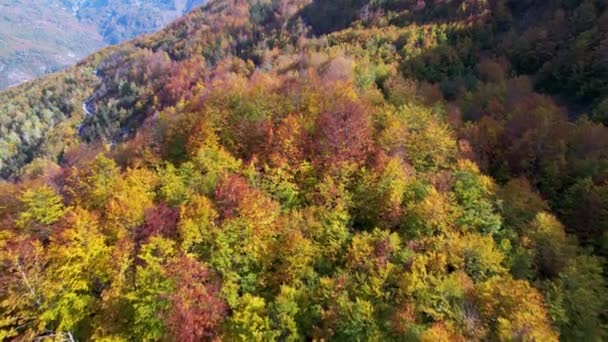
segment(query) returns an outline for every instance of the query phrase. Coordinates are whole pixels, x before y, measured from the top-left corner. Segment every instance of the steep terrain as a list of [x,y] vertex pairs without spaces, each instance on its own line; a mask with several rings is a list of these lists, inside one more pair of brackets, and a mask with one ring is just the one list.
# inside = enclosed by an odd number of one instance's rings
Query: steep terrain
[[40,75],[56,71],[73,64],[91,52],[108,44],[115,44],[144,33],[149,33],[154,31],[201,4],[204,0],[172,0],[138,1],[108,0],[103,1],[81,0],[5,0],[0,6],[0,89],[21,83]]
[[26,1],[11,0],[0,3],[0,68],[0,89],[34,78],[35,76],[56,71],[61,68],[75,63],[91,52],[103,46],[103,38],[93,26],[81,24],[70,12],[64,10],[58,1]]
[[77,340],[378,341],[599,341],[607,339],[608,172],[607,81],[608,4],[604,1],[514,0],[407,1],[403,0],[214,0],[156,33],[100,51],[64,71],[0,93],[0,170],[6,181],[0,187],[0,338]]

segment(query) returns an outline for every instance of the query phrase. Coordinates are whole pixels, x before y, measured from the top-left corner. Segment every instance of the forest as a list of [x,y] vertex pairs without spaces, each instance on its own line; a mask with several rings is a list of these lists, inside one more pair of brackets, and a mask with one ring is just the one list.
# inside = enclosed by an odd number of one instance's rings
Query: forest
[[603,341],[608,339],[608,128],[608,0],[213,0],[160,31],[95,53],[72,68],[0,93],[0,218],[0,339],[21,341],[559,341]]

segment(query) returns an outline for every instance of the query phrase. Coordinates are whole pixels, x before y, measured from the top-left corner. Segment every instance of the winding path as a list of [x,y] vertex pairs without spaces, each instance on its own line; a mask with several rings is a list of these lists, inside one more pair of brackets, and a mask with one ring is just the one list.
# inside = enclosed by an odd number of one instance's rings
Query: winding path
[[93,115],[93,114],[89,108],[91,105],[90,101],[92,100],[90,98],[88,99],[82,103],[82,108],[85,114],[85,117]]
[[[83,103],[82,101],[82,107],[84,114],[84,116],[82,122],[78,127],[78,134],[82,139],[83,137],[83,132],[85,125],[85,121],[87,117],[87,116],[91,116],[95,115],[93,105],[92,106],[93,95],[89,96]],[[95,72],[95,76],[101,81],[103,81],[103,75],[100,69],[96,69]]]

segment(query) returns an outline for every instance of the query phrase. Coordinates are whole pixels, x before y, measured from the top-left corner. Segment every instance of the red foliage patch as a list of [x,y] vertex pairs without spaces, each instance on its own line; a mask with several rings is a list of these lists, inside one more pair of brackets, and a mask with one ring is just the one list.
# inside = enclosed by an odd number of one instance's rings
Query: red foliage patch
[[170,298],[172,307],[166,318],[169,330],[176,341],[188,342],[214,340],[220,330],[220,326],[228,311],[228,306],[220,297],[220,283],[210,275],[208,269],[195,259],[184,256],[171,263],[168,268],[169,276],[175,281],[176,289]]
[[243,198],[245,193],[251,192],[251,190],[246,179],[236,175],[230,175],[221,180],[215,191],[215,196],[219,211],[222,218],[227,218],[236,216],[239,205]]
[[260,191],[250,186],[246,179],[237,175],[230,175],[223,178],[218,185],[215,192],[215,198],[221,218],[225,219],[239,216],[247,219],[254,225],[267,218],[271,217],[278,209],[278,204],[273,201]]
[[318,118],[316,124],[316,130],[313,136],[312,146],[314,154],[313,159],[316,165],[322,169],[326,169],[337,166],[338,167],[345,162],[351,162],[359,165],[363,164],[369,155],[372,148],[372,141],[371,134],[372,130],[369,115],[362,106],[353,102],[348,102],[339,105],[332,111],[321,113]]
[[198,81],[202,78],[205,63],[203,58],[199,56],[195,56],[180,63],[173,64],[170,72],[170,76],[165,86],[161,91],[161,97],[164,104],[171,105],[175,104],[181,99],[187,99],[191,98],[194,87]]
[[159,203],[159,204],[145,211],[145,224],[135,231],[135,240],[138,242],[143,242],[148,240],[151,236],[158,235],[170,238],[175,238],[177,223],[178,223],[179,213],[178,209],[169,207],[164,203]]

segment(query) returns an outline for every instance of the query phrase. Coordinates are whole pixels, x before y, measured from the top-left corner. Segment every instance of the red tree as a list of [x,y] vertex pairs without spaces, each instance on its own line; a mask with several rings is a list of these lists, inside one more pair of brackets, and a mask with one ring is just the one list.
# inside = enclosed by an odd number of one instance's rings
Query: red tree
[[248,219],[253,225],[266,221],[275,216],[278,210],[278,204],[270,199],[263,193],[249,185],[248,181],[243,177],[236,175],[230,175],[223,178],[218,185],[215,192],[215,199],[222,219],[231,218],[237,216]]
[[231,175],[222,179],[215,191],[215,196],[221,217],[226,218],[232,217],[237,215],[237,211],[244,194],[250,192],[250,188],[246,179],[236,175]]
[[187,99],[191,97],[195,85],[202,77],[205,63],[203,58],[199,56],[195,56],[191,58],[178,63],[173,64],[170,72],[170,76],[166,84],[162,89],[160,93],[164,104],[173,105],[183,98]]
[[321,113],[318,118],[316,124],[316,129],[313,135],[312,147],[314,154],[312,158],[317,166],[323,169],[328,169],[333,167],[337,167],[346,162],[351,162],[359,165],[363,164],[370,153],[372,145],[371,132],[372,130],[369,116],[364,107],[353,102],[346,102],[348,103],[338,104],[334,110]]
[[159,203],[159,204],[149,209],[145,213],[145,224],[135,231],[135,240],[138,242],[146,242],[151,236],[158,235],[171,238],[171,237],[175,237],[177,224],[179,216],[179,211],[177,209],[169,207],[164,203]]
[[220,297],[220,284],[201,263],[194,259],[185,256],[177,259],[169,265],[168,274],[175,282],[176,288],[170,299],[172,306],[166,318],[168,328],[176,341],[189,342],[214,340],[218,334],[223,320],[227,313],[228,306]]

